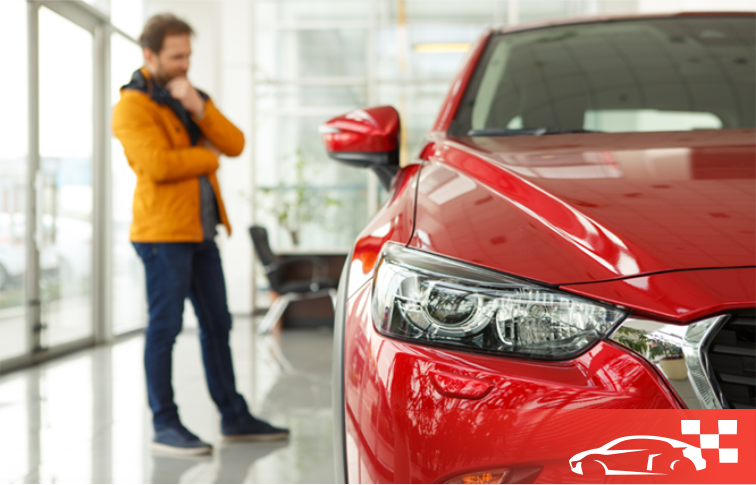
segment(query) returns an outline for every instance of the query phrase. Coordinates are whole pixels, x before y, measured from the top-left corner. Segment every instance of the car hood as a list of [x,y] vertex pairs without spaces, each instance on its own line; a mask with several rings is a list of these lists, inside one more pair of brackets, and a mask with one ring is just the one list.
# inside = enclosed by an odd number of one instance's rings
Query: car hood
[[[435,214],[423,207],[424,194],[429,194],[429,182],[420,181],[417,228],[423,231],[422,217],[432,216],[440,226],[456,225],[453,234],[431,241],[421,233],[412,242],[417,247],[548,283],[561,284],[619,279],[655,273],[687,269],[747,267],[756,265],[756,164],[755,147],[756,129],[671,133],[644,133],[551,135],[536,137],[479,137],[438,141],[432,161],[438,161],[476,186],[464,193],[468,198],[456,197],[457,206],[466,204],[463,215],[454,220],[454,202]],[[485,212],[487,223],[470,223]],[[499,248],[485,246],[484,242],[499,243]]]

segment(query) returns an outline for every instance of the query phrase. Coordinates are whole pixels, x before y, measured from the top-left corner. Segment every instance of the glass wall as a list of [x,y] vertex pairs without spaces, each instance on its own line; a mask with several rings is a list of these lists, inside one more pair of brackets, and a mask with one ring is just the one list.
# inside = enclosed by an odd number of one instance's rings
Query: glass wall
[[[111,205],[112,295],[112,316],[113,334],[120,334],[144,326],[147,313],[145,295],[143,266],[129,240],[129,231],[132,219],[132,202],[136,181],[136,176],[128,164],[121,144],[115,137],[111,137],[111,184],[109,197]],[[130,40],[115,32],[110,38],[111,48],[111,77],[110,98],[113,105],[120,99],[120,87],[128,83],[133,73],[143,62],[141,49]],[[117,4],[113,2],[114,10]]]
[[[39,11],[40,143],[40,168],[36,175],[35,186],[37,193],[37,231],[36,244],[40,253],[42,320],[46,325],[43,348],[80,339],[93,334],[92,286],[93,132],[93,82],[94,78],[93,37],[90,32],[43,6]],[[60,75],[68,71],[73,75]]]
[[[142,0],[110,0],[110,17],[112,24],[134,39],[138,38],[141,32],[144,21],[144,6]],[[111,58],[114,63],[119,61],[116,52],[112,52]],[[128,43],[134,45],[132,41]],[[119,98],[112,98],[111,99],[116,100]]]
[[[532,2],[500,0],[439,1],[435,0],[259,0],[255,2],[256,86],[256,223],[268,228],[273,247],[277,250],[346,251],[385,195],[373,176],[364,170],[347,167],[328,160],[316,127],[328,119],[353,109],[370,105],[394,105],[402,116],[402,162],[407,163],[419,150],[453,78],[472,43],[490,26],[525,21],[534,21],[589,13],[594,2],[560,0]],[[311,211],[296,209],[316,202],[323,210]],[[288,212],[280,210],[283,202],[287,203]]]
[[256,95],[256,184],[256,223],[268,228],[272,246],[278,251],[299,246],[308,250],[330,250],[348,247],[367,214],[368,180],[364,171],[333,163],[325,156],[317,127],[331,117],[368,104],[367,72],[369,2],[256,1],[257,88]]
[[[26,269],[26,234],[27,160],[28,143],[27,132],[28,121],[27,60],[27,31],[26,2],[22,0],[2,0],[0,4],[0,69],[4,70],[0,78],[0,361],[21,355],[27,350],[25,279]],[[5,69],[12,65],[12,74],[6,75]]]
[[[129,1],[130,12],[121,0],[96,0],[89,3],[102,13],[97,13],[80,1],[49,1],[1,0],[0,13],[0,372],[47,359],[57,354],[107,340],[109,336],[146,325],[143,276],[128,243],[127,231],[134,180],[118,145],[110,152],[108,120],[113,94],[96,83],[111,77],[127,82],[133,69],[142,65],[141,52],[134,39],[119,29],[141,30],[141,1]],[[114,174],[104,172],[113,158]],[[112,6],[113,25],[107,21]],[[111,227],[114,234],[104,236]],[[96,36],[98,29],[105,34]]]

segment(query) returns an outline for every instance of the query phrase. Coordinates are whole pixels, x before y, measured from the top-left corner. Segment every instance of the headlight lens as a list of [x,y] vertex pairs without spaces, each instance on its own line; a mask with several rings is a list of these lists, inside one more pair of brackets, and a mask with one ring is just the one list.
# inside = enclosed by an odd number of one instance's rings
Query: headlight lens
[[617,309],[486,270],[393,244],[386,244],[380,260],[374,282],[372,305],[374,322],[379,332],[389,336],[480,350],[554,360],[568,358],[584,350],[606,334],[625,314]]

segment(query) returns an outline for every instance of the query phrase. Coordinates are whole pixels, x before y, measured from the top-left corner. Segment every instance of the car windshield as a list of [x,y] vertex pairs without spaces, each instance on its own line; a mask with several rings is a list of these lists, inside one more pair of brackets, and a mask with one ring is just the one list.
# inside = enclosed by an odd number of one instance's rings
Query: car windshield
[[756,88],[756,39],[753,16],[737,17],[687,17],[629,20],[581,24],[494,35],[483,54],[449,133],[458,136],[535,135],[583,131],[622,132],[685,131],[704,129],[751,128],[755,126]]
[[663,440],[643,439],[632,439],[630,440],[622,441],[609,448],[609,450],[646,450],[650,448],[670,447],[672,446]]

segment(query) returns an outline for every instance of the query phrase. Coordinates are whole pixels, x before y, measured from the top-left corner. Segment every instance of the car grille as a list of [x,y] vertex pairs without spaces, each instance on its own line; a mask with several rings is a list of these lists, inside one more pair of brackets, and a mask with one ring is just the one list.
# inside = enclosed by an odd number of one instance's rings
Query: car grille
[[723,407],[738,409],[756,409],[756,311],[735,313],[717,333],[711,341],[707,352],[710,365],[724,401]]

